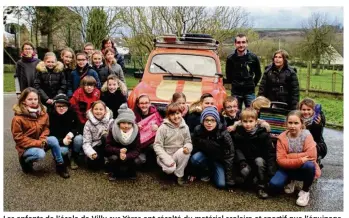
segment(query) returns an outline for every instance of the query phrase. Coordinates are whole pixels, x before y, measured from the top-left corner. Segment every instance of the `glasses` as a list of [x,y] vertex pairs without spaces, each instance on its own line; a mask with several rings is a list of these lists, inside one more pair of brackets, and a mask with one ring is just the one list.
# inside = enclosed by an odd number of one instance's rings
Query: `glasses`
[[246,44],[246,41],[237,41],[234,43],[239,44]]
[[86,61],[86,59],[77,59],[77,61]]
[[67,109],[69,107],[66,105],[57,105],[56,108],[63,109]]
[[230,110],[234,108],[233,106],[229,106],[224,108],[227,110]]
[[207,123],[216,123],[216,120],[214,119],[205,119],[204,122]]

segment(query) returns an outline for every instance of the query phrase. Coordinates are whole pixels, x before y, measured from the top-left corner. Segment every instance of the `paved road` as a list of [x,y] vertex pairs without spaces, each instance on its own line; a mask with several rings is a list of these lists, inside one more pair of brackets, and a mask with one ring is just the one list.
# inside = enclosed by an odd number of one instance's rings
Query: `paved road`
[[156,172],[140,172],[136,182],[126,181],[109,182],[103,172],[91,172],[83,168],[70,172],[72,178],[65,180],[59,177],[55,172],[51,154],[47,153],[46,159],[34,166],[37,171],[33,176],[22,173],[18,160],[14,142],[11,135],[10,126],[13,115],[12,106],[15,102],[15,94],[4,94],[4,199],[4,211],[343,211],[343,132],[329,129],[325,129],[325,138],[329,148],[329,153],[323,162],[325,166],[322,172],[322,177],[312,186],[310,205],[304,209],[295,205],[296,195],[283,195],[263,200],[258,199],[253,191],[248,192],[239,190],[232,194],[225,191],[215,189],[210,183],[197,182],[185,187],[174,186],[167,190],[162,190]]

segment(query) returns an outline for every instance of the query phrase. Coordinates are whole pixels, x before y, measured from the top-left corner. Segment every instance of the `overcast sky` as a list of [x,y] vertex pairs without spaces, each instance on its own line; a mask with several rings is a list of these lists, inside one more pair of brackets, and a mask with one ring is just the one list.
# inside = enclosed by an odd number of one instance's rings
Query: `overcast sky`
[[250,13],[250,17],[253,22],[253,27],[256,28],[298,28],[302,27],[302,23],[310,17],[312,13],[318,13],[326,14],[329,22],[331,23],[336,20],[339,23],[343,25],[343,7],[244,7],[246,11]]

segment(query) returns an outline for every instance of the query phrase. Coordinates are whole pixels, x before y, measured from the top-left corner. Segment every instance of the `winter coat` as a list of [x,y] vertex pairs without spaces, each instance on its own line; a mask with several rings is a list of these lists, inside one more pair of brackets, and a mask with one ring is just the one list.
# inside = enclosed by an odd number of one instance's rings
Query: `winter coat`
[[258,96],[263,96],[267,98],[271,101],[275,101],[287,103],[288,107],[287,109],[291,110],[295,110],[299,101],[299,85],[298,78],[294,69],[286,65],[279,71],[276,68],[273,63],[272,65],[267,67],[260,84]]
[[74,70],[66,66],[65,65],[63,71],[66,81],[66,88],[67,86],[66,90],[67,88],[65,95],[68,91],[68,88],[71,87],[72,87],[72,71]]
[[106,66],[103,64],[101,64],[98,68],[96,65],[92,65],[92,69],[96,71],[98,75],[102,86],[103,86],[106,81],[107,81],[107,77],[109,76],[109,72],[107,66]]
[[70,100],[71,106],[77,114],[79,121],[81,124],[85,124],[87,120],[87,119],[86,115],[88,110],[90,109],[93,102],[99,100],[100,98],[100,91],[96,88],[94,89],[92,93],[88,94],[82,89],[84,88],[78,88],[74,93],[71,99]]
[[193,148],[192,146],[190,133],[188,127],[183,119],[182,120],[178,128],[176,127],[166,118],[157,131],[153,148],[156,154],[165,165],[170,166],[174,161],[172,155],[179,149],[184,147],[188,149],[190,153]]
[[227,57],[226,64],[226,73],[227,81],[232,84],[232,88],[231,92],[235,95],[242,95],[255,93],[255,87],[258,83],[261,77],[261,69],[259,60],[257,56],[248,50],[247,50],[245,55],[239,57],[236,50],[231,54]]
[[318,150],[318,156],[320,156],[323,158],[326,156],[327,152],[327,146],[324,140],[323,135],[323,128],[324,128],[326,123],[326,119],[324,114],[321,110],[320,114],[321,120],[319,124],[315,123],[317,122],[312,122],[311,124],[306,126],[306,129],[308,129],[312,135],[315,142],[316,142]]
[[49,128],[49,119],[48,115],[45,111],[41,111],[40,115],[36,118],[32,117],[27,110],[23,110],[16,104],[13,109],[15,113],[13,120],[12,118],[11,130],[14,140],[16,144],[16,149],[20,158],[26,150],[32,147],[42,148],[42,142],[45,141],[47,142],[47,137],[50,133]]
[[120,65],[116,63],[113,62],[110,67],[108,66],[106,66],[106,67],[108,71],[108,75],[114,74],[115,75],[123,82],[126,84],[126,82],[125,78],[124,73]]
[[238,164],[244,161],[248,163],[254,163],[254,161],[257,157],[261,157],[266,161],[267,171],[269,176],[273,176],[276,171],[276,156],[275,149],[272,143],[271,138],[269,134],[264,127],[257,126],[256,132],[252,135],[245,130],[243,126],[237,126],[236,131],[232,135],[235,147],[236,155],[236,161]]
[[301,159],[303,157],[307,156],[310,158],[314,158],[314,161],[312,161],[315,165],[315,178],[319,178],[321,174],[321,171],[317,162],[316,163],[317,157],[317,155],[316,144],[312,136],[308,130],[301,130],[303,131],[307,131],[304,133],[306,136],[303,146],[303,151],[300,153],[289,153],[289,149],[288,136],[287,138],[288,131],[285,131],[278,136],[277,143],[277,162],[279,166],[285,169],[298,169],[304,164]]
[[57,94],[66,93],[67,85],[65,76],[63,70],[63,65],[61,62],[57,62],[56,66],[52,69],[47,69],[44,62],[42,60],[36,67],[37,71],[36,76],[34,83],[34,88],[36,88],[40,94],[41,100],[44,104],[49,99],[53,99]]
[[96,82],[96,86],[99,90],[101,88],[101,84],[97,72],[91,68],[87,63],[85,67],[84,67],[82,72],[79,72],[79,68],[78,67],[74,70],[72,71],[71,76],[71,86],[69,87],[68,88],[67,96],[72,96],[73,92],[79,88],[80,84],[80,82],[83,78],[84,77],[88,75],[94,77],[97,83]]
[[87,111],[87,116],[88,120],[85,125],[84,127],[83,134],[83,148],[84,152],[87,157],[92,158],[93,154],[97,153],[94,149],[95,146],[98,146],[102,144],[102,140],[101,139],[103,135],[108,133],[110,127],[112,122],[113,122],[112,116],[112,112],[111,112],[108,107],[105,116],[100,120],[96,119],[92,113],[91,109]]
[[194,131],[191,135],[193,147],[192,155],[193,154],[199,151],[203,152],[210,160],[219,162],[223,164],[225,170],[226,182],[228,184],[234,184],[234,179],[232,174],[233,170],[233,164],[235,153],[233,141],[228,131],[222,129],[222,124],[218,124],[216,128],[211,131],[207,131],[203,125],[199,125],[195,127]]
[[16,62],[16,70],[14,76],[15,79],[18,79],[19,85],[20,86],[16,88],[16,93],[20,93],[21,92],[28,87],[34,87],[34,83],[36,72],[36,67],[40,60],[35,58],[29,60],[25,58],[23,58]]
[[236,122],[240,120],[240,111],[237,112],[235,117],[233,118],[229,116],[226,115],[224,111],[220,114],[220,118],[222,123],[224,127],[228,127],[234,125],[235,123]]
[[58,140],[60,145],[63,145],[63,140],[69,132],[72,132],[75,136],[83,133],[79,130],[79,121],[76,113],[72,108],[68,108],[68,110],[63,114],[62,115],[57,113],[56,110],[52,110],[50,114],[49,115],[50,126],[49,127],[51,136],[55,136]]
[[101,95],[101,100],[112,110],[114,120],[118,115],[118,110],[121,105],[122,104],[127,102],[126,96],[124,95],[120,89],[117,89],[114,93],[110,93],[109,91],[102,92]]
[[119,125],[114,122],[112,127],[109,131],[106,142],[105,152],[107,157],[113,155],[120,156],[120,150],[124,148],[126,148],[127,149],[125,161],[134,159],[138,157],[140,153],[140,134],[138,128],[136,124],[133,124],[133,132],[131,137],[128,143],[123,143],[121,139],[121,135]]
[[188,113],[187,112],[186,122],[188,126],[191,133],[193,132],[196,126],[200,125],[200,118],[202,111],[201,103],[197,102],[191,105],[190,106]]

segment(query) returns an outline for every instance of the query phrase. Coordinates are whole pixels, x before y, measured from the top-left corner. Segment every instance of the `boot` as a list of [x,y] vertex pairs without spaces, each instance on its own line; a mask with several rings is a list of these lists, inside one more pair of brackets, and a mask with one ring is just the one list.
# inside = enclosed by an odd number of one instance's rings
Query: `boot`
[[67,165],[66,167],[65,163],[57,163],[56,166],[56,172],[63,178],[69,178],[70,176],[67,170]]
[[78,153],[72,152],[70,160],[70,167],[73,171],[74,170],[78,169],[79,165],[78,167],[77,162]]
[[26,163],[23,157],[20,157],[19,160],[21,167],[23,172],[27,174],[28,173],[34,172],[33,171],[33,164],[32,162]]

